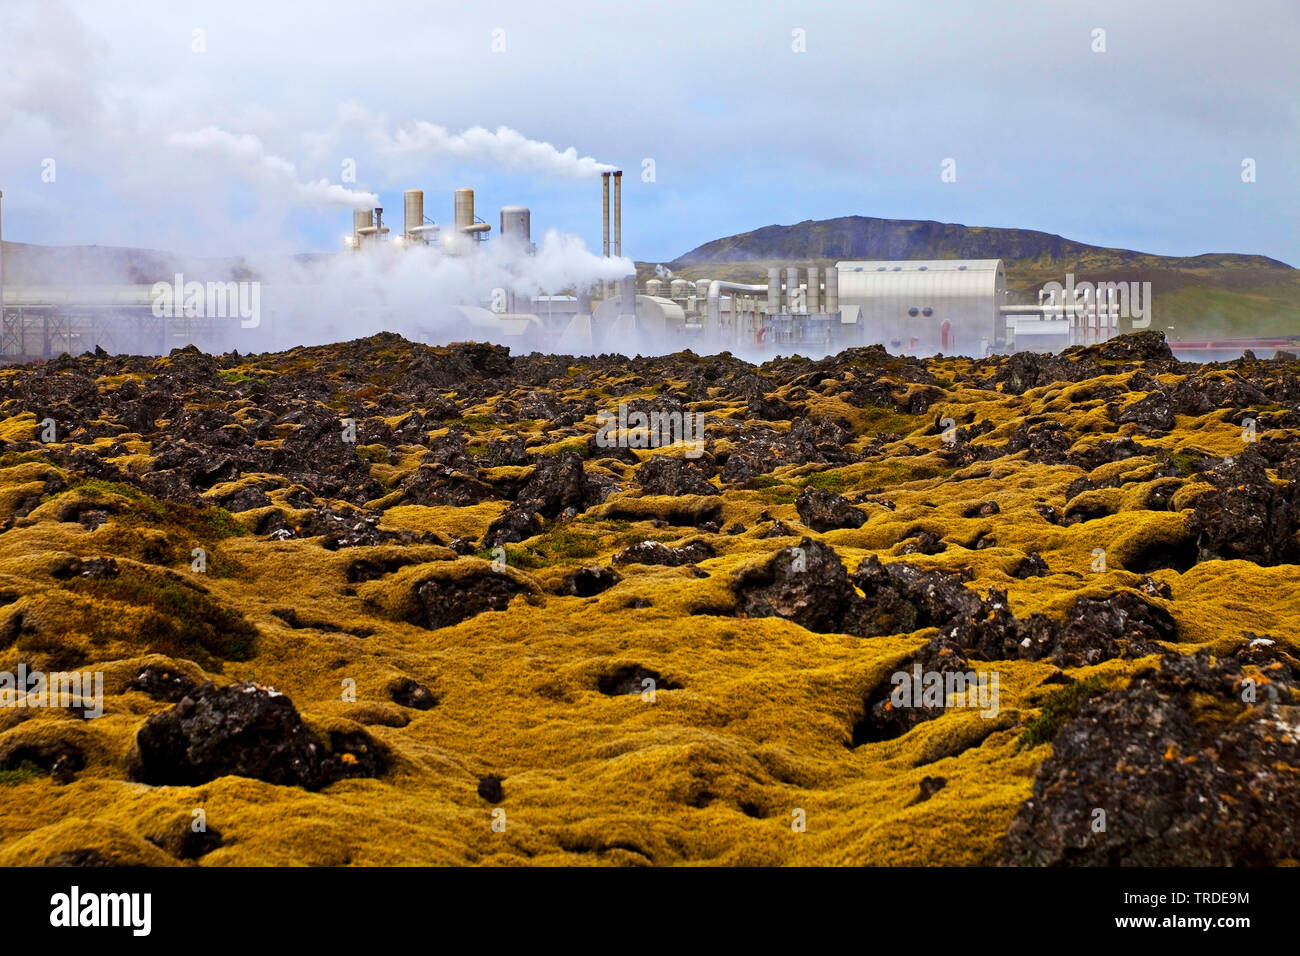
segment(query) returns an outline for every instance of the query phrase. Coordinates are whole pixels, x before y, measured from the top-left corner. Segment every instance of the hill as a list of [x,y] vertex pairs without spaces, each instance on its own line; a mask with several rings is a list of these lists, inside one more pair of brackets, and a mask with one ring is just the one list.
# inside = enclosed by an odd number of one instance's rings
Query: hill
[[[851,216],[834,219],[770,226],[705,243],[667,264],[674,274],[687,279],[718,278],[761,283],[769,266],[830,265],[841,259],[960,259],[1001,258],[1005,261],[1012,302],[1035,302],[1040,286],[1072,271],[1077,281],[1151,281],[1158,326],[1175,329],[1176,337],[1227,334],[1259,336],[1300,333],[1300,270],[1268,257],[1217,252],[1189,257],[1170,257],[1124,249],[1097,246],[1034,230],[980,227],[938,222]],[[655,264],[644,265],[643,276],[650,276]]]

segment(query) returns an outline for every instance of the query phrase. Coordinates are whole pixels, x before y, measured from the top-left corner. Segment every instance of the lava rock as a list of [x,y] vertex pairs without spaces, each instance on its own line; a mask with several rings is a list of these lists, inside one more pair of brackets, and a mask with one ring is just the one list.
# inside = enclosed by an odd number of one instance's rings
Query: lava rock
[[677,458],[656,454],[637,469],[635,481],[642,489],[643,494],[676,496],[683,495],[719,495],[720,490],[709,482],[708,475],[703,466],[684,458]]
[[622,578],[613,568],[593,566],[580,568],[565,578],[560,593],[580,597],[591,597],[601,593],[619,582]]
[[620,564],[634,563],[646,565],[679,566],[693,564],[716,556],[716,550],[706,542],[700,541],[692,542],[680,547],[669,547],[660,542],[645,540],[629,546],[616,553],[611,560],[615,563]]
[[317,789],[343,777],[379,775],[385,762],[378,746],[363,733],[331,735],[332,752],[309,731],[288,697],[249,681],[220,688],[209,682],[194,690],[171,709],[148,717],[136,737],[138,753],[132,773],[133,780],[152,785],[193,786],[227,775],[249,776],[272,784]]
[[[1300,746],[1300,711],[1293,686],[1286,689],[1287,703],[1244,703],[1242,690],[1246,674],[1240,662],[1230,657],[1213,661],[1205,651],[1194,655],[1166,654],[1159,670],[1140,672],[1126,690],[1112,690],[1085,704],[1076,717],[1054,736],[1051,755],[1039,768],[1032,794],[1009,826],[1003,860],[1010,865],[1177,866],[1271,866],[1300,857]],[[1105,812],[1105,828],[1094,827],[1097,809]]]
[[796,510],[804,524],[815,531],[820,532],[846,528],[860,528],[868,519],[868,514],[854,507],[846,498],[820,488],[811,487],[804,490],[795,501]]
[[494,774],[489,774],[479,779],[477,787],[478,796],[493,805],[502,802],[505,798],[502,778]]
[[430,689],[409,678],[400,678],[392,683],[389,688],[390,699],[400,706],[423,711],[428,710],[437,705],[439,699]]

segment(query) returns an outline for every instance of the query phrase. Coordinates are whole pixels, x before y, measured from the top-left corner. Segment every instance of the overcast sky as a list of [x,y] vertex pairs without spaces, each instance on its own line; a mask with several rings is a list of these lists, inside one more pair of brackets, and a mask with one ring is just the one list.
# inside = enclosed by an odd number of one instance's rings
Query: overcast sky
[[[1258,252],[1300,266],[1300,4],[1292,0],[1068,2],[767,2],[760,0],[477,2],[166,0],[55,3],[0,0],[0,177],[7,240],[135,245],[207,254],[336,249],[352,222],[349,207],[376,193],[391,224],[400,226],[402,188],[424,188],[428,216],[446,222],[455,186],[476,188],[479,215],[494,226],[505,203],[531,206],[535,239],[550,226],[576,233],[595,249],[600,244],[599,164],[624,169],[624,253],[664,262],[707,240],[772,224],[855,214],[1038,229],[1087,242],[1173,255]],[[1256,182],[1242,182],[1246,159],[1254,160]],[[942,181],[946,159],[954,160],[955,182]]]

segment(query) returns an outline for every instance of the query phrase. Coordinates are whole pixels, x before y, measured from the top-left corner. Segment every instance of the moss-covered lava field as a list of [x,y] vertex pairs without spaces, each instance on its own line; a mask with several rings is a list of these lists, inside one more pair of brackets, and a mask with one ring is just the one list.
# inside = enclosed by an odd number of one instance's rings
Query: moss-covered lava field
[[[753,366],[730,356],[514,356],[494,345],[426,347],[393,335],[266,355],[78,356],[0,371],[0,673],[102,673],[102,715],[89,700],[0,708],[0,865],[68,863],[179,865],[564,864],[1276,864],[1300,862],[1300,367],[1293,355],[1200,366],[1175,361],[1159,334],[1144,333],[1056,356],[902,359],[875,348]],[[601,432],[597,416],[631,412],[703,415],[704,442],[641,447],[642,432]],[[898,703],[898,675],[995,679],[995,698]]]

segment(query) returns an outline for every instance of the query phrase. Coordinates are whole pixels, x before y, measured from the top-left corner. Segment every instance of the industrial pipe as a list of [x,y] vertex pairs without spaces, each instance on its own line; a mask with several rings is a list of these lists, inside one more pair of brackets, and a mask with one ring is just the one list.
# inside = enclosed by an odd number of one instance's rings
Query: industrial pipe
[[708,320],[705,331],[711,328],[716,329],[720,324],[720,294],[722,290],[757,293],[770,291],[770,285],[744,284],[719,280],[714,280],[709,283],[707,295],[707,312]]

